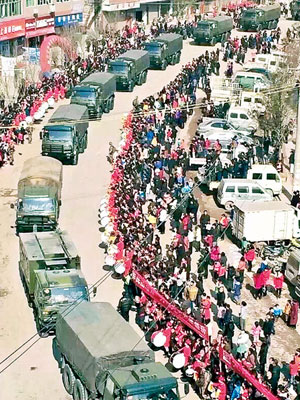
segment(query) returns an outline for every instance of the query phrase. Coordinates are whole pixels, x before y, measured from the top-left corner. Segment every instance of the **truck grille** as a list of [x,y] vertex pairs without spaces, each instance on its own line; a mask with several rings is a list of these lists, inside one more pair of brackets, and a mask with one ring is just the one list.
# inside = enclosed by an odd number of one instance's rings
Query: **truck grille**
[[32,225],[36,224],[37,225],[41,225],[49,222],[48,217],[36,216],[27,216],[29,217],[24,217],[24,220],[26,224]]
[[63,153],[64,149],[64,146],[59,144],[53,144],[49,146],[49,152],[56,153]]

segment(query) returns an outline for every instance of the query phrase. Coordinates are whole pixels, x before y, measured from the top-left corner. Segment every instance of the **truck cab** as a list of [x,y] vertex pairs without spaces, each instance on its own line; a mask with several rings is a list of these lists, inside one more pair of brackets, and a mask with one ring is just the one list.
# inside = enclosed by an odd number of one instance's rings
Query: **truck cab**
[[63,310],[66,306],[82,300],[89,300],[89,295],[86,281],[81,271],[64,269],[65,270],[36,270],[35,273],[36,277],[33,300],[34,304],[33,305],[37,328],[41,336],[48,335],[50,331],[54,331],[57,312]]
[[88,85],[84,84],[80,84],[75,86],[72,91],[71,104],[75,104],[82,105],[86,106],[91,117],[96,117],[98,118],[102,116],[103,101],[102,98],[101,88],[96,86]]
[[130,368],[119,368],[109,372],[103,388],[98,388],[99,392],[102,393],[105,400],[114,399],[122,399],[147,400],[157,399],[180,400],[176,378],[171,375],[161,363],[147,363],[145,364],[139,364]]
[[156,68],[161,67],[162,70],[165,70],[168,64],[167,60],[166,59],[167,55],[166,53],[167,45],[164,43],[160,42],[156,40],[154,40],[150,42],[145,42],[143,48],[149,53],[150,59],[150,66],[153,68],[158,67]]
[[300,1],[298,0],[293,0],[290,4],[290,9],[292,17],[292,19],[296,20],[300,20]]
[[132,91],[134,87],[135,83],[135,67],[133,62],[129,60],[121,59],[117,59],[109,62],[108,67],[108,72],[112,73],[117,76],[116,77],[116,82],[117,90],[123,90],[127,88],[128,88],[129,91]]

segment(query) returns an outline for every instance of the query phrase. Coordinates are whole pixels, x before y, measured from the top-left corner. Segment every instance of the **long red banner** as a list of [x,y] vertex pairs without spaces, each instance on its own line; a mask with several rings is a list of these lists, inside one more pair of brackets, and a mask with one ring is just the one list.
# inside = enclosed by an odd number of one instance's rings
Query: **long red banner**
[[[186,314],[173,305],[162,295],[154,288],[149,283],[141,274],[134,270],[132,270],[132,277],[134,282],[143,292],[154,300],[158,304],[165,308],[170,313],[204,339],[208,341],[208,329],[206,325],[196,320],[192,317]],[[269,400],[278,400],[278,397],[272,394],[270,390],[262,383],[257,380],[246,368],[229,353],[225,351],[222,347],[219,347],[219,352],[220,360],[226,364],[227,366],[245,379],[258,389],[260,393],[264,395]]]

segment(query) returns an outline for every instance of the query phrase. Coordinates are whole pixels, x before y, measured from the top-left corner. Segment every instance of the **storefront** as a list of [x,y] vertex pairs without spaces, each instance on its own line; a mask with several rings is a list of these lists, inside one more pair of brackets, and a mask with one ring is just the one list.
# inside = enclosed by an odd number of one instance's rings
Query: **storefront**
[[82,23],[83,19],[83,14],[81,13],[73,13],[75,14],[65,15],[55,16],[55,28],[57,32],[58,34],[60,30],[60,29],[72,27]]
[[44,36],[55,33],[55,24],[54,17],[48,16],[33,18],[25,20],[25,36],[27,43],[26,47],[39,48],[43,40]]
[[18,18],[20,19],[15,19],[7,21],[0,22],[0,55],[7,57],[15,57],[21,54],[22,48],[24,44],[25,28],[25,18]]

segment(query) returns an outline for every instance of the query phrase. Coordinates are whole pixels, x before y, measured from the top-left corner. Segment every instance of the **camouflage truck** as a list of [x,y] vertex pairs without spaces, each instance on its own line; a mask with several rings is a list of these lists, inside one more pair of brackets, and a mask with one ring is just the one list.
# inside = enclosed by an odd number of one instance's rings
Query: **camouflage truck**
[[143,44],[144,49],[149,52],[150,60],[150,69],[160,69],[165,70],[169,64],[174,65],[180,61],[182,46],[183,48],[183,38],[181,35],[173,33],[167,33],[159,35],[157,38]]
[[96,72],[91,74],[74,87],[72,91],[71,104],[85,105],[88,109],[89,115],[92,118],[101,118],[103,113],[107,113],[114,108],[114,102],[116,87],[116,78],[113,74],[105,72]]
[[260,31],[263,29],[273,29],[277,28],[277,27],[281,12],[280,4],[275,4],[273,5],[269,5],[256,8],[250,8],[244,11],[241,16],[239,24],[241,30],[246,31]]
[[80,270],[80,259],[77,249],[66,232],[45,232],[21,233],[19,236],[19,271],[29,305],[33,308],[38,332],[41,336],[45,336],[55,329],[55,324],[57,313],[60,309],[79,300],[89,300],[87,284]]
[[120,55],[116,60],[110,60],[108,64],[108,71],[116,76],[116,85],[118,91],[127,91],[132,92],[136,84],[137,85],[141,85],[146,82],[148,70],[150,66],[150,62],[149,53],[144,50],[130,50]]
[[162,364],[155,362],[154,353],[132,328],[109,303],[83,302],[66,315],[58,315],[56,326],[56,337],[53,341],[53,352],[61,370],[63,383],[66,390],[74,399],[81,400],[91,399],[116,400],[134,399],[139,400],[162,399],[179,400],[177,380]]
[[227,16],[219,16],[217,17],[200,21],[194,29],[193,34],[194,40],[196,44],[207,44],[214,45],[218,42],[224,42],[230,35],[233,28],[233,21],[231,17]]
[[[62,175],[62,163],[54,158],[39,156],[28,159],[24,163],[18,183],[18,198],[16,206],[16,229],[17,235],[19,232],[46,231],[55,230],[58,223],[59,214],[59,210],[61,203]],[[11,206],[14,207],[13,203]]]
[[299,21],[300,19],[300,2],[299,0],[295,0],[290,3],[290,10],[292,17],[293,20],[295,20]]
[[85,106],[76,104],[71,104],[69,105],[62,105],[57,109],[49,120],[47,125],[43,128],[42,147],[42,155],[54,157],[64,161],[68,161],[75,165],[78,163],[78,158],[79,154],[84,152],[87,147],[88,139],[88,111]]

